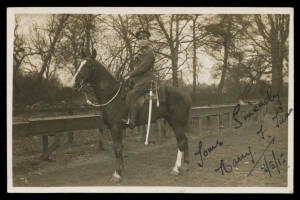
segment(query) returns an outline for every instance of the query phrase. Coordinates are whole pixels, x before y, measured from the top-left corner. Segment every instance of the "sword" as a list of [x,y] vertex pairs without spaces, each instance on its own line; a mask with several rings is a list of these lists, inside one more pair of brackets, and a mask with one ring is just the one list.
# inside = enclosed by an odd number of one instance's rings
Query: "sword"
[[151,84],[149,98],[149,111],[148,118],[147,131],[145,143],[145,145],[148,145],[148,141],[150,130],[151,121],[152,105],[152,98],[153,94],[152,87],[152,82],[154,81],[151,81]]

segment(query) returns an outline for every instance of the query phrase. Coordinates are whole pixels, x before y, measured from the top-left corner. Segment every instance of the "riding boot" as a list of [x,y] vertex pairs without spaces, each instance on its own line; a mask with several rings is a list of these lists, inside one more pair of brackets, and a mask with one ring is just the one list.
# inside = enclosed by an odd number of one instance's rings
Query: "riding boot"
[[136,125],[137,110],[136,106],[134,106],[131,111],[129,123],[129,127],[130,129],[134,129]]
[[133,104],[129,110],[128,117],[127,119],[121,119],[121,120],[123,124],[123,128],[127,128],[134,129],[134,128],[136,124],[136,123],[137,107],[134,105]]

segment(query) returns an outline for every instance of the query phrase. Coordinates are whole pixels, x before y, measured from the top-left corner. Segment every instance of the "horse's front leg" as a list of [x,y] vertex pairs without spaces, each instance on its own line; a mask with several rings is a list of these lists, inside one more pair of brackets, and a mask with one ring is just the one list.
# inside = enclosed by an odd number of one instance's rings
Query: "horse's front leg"
[[122,171],[124,167],[123,157],[122,134],[122,129],[120,125],[114,125],[111,129],[111,133],[113,142],[113,146],[115,154],[116,159],[116,163],[115,170],[112,176],[111,181],[114,182],[120,182],[121,180]]

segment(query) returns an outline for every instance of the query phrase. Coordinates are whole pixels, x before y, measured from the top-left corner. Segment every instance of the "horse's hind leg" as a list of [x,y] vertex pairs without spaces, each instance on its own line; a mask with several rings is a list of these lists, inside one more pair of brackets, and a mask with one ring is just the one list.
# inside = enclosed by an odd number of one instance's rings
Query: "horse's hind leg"
[[[174,125],[176,126],[172,126],[177,140],[177,144],[178,148],[177,158],[174,166],[172,170],[171,174],[176,175],[177,175],[180,173],[179,169],[186,170],[188,169],[189,160],[188,141],[188,140],[185,134],[185,128],[178,126]],[[184,157],[184,162],[182,166],[182,163],[182,157]]]

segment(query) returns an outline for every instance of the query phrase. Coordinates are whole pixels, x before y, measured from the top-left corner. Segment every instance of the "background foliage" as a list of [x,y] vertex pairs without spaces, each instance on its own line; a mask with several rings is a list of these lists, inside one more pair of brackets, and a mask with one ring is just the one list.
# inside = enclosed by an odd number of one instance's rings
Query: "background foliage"
[[[13,68],[14,86],[13,91],[14,105],[30,105],[38,103],[56,104],[65,101],[69,102],[81,97],[68,88],[64,88],[64,82],[68,81],[79,65],[81,60],[80,53],[83,48],[86,53],[90,53],[93,49],[97,50],[97,60],[103,63],[112,74],[118,79],[122,76],[121,70],[124,65],[127,72],[133,69],[133,60],[137,50],[135,32],[141,28],[149,30],[152,34],[151,39],[156,56],[155,69],[156,76],[162,83],[184,88],[190,92],[194,105],[206,105],[232,103],[242,100],[260,98],[264,98],[267,87],[272,86],[273,92],[279,91],[283,95],[287,95],[288,84],[284,81],[288,74],[289,15],[278,14],[274,15],[183,15],[176,14],[168,15],[92,15],[70,14],[56,14],[52,15],[35,15],[45,20],[33,20],[25,34],[24,15],[15,15]],[[207,57],[213,64],[210,73],[216,82],[211,84],[199,82],[199,75],[202,71]]]

